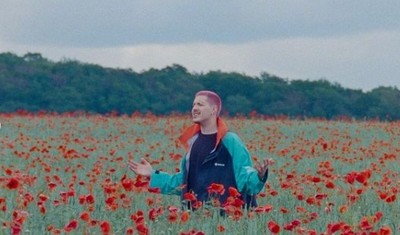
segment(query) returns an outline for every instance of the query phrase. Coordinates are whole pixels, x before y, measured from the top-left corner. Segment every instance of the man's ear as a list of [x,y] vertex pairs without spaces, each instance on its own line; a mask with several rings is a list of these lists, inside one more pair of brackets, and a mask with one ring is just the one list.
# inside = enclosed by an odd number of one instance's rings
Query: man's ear
[[217,113],[218,108],[217,105],[213,105],[213,110],[212,111],[213,115],[216,115]]

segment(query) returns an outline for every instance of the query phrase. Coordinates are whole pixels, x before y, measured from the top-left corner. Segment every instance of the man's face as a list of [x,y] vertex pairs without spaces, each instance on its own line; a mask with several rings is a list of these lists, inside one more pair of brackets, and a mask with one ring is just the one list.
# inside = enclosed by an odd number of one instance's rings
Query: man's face
[[205,96],[200,95],[195,97],[193,104],[192,111],[192,116],[193,122],[201,124],[206,122],[212,118],[214,119],[216,118],[215,113],[216,115],[216,105],[212,105],[208,100],[209,99]]

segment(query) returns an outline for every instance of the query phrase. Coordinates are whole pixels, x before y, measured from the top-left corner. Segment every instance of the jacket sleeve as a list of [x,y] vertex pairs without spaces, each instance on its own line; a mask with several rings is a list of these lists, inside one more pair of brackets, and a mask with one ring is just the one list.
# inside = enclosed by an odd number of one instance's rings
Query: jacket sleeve
[[253,166],[253,164],[249,152],[246,147],[238,136],[234,133],[228,132],[224,138],[223,142],[225,146],[228,150],[233,160],[234,171],[236,182],[239,192],[248,194],[249,195],[255,195],[259,193],[264,187],[265,183],[267,179],[267,174],[261,179],[259,178],[257,170]]
[[174,174],[170,174],[162,171],[156,172],[156,170],[153,170],[152,174],[151,174],[149,186],[151,188],[157,188],[159,189],[161,194],[173,194],[178,195],[182,192],[181,191],[183,180],[183,170],[182,166],[184,166],[184,160],[182,160],[181,163],[181,171],[177,173]]

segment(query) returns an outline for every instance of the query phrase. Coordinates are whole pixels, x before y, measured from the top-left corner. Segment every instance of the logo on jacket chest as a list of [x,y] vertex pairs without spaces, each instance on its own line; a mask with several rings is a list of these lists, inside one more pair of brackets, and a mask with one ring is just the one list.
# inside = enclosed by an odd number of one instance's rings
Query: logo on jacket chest
[[214,163],[214,166],[219,167],[225,167],[225,164],[223,163],[216,163],[218,162]]

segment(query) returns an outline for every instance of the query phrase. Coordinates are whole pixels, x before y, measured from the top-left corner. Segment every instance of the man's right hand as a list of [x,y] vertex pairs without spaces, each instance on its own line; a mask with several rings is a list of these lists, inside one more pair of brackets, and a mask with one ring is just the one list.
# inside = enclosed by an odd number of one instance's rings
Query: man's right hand
[[136,162],[131,160],[128,161],[128,168],[133,171],[137,174],[143,176],[150,177],[152,173],[153,169],[150,163],[148,162],[143,158],[142,157],[140,162]]

